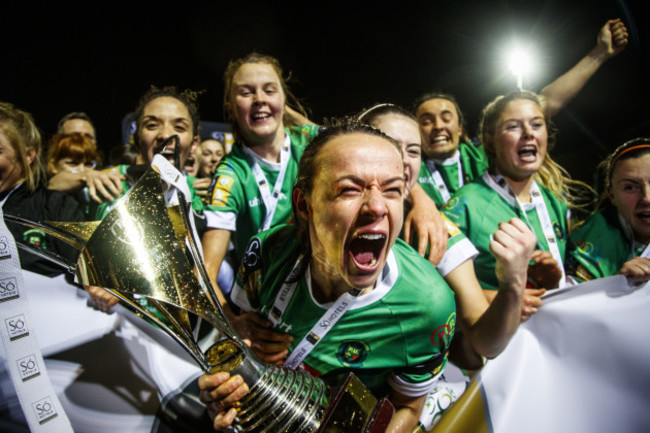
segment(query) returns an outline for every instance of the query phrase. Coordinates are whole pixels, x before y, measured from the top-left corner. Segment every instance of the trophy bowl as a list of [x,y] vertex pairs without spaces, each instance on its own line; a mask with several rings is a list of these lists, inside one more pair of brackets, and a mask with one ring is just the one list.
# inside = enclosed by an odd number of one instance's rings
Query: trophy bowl
[[[342,386],[329,386],[325,381],[306,372],[268,364],[261,361],[236,333],[224,312],[207,275],[188,211],[185,195],[178,189],[174,195],[155,166],[145,172],[136,183],[116,204],[102,221],[88,222],[37,222],[10,215],[4,216],[8,221],[40,229],[75,248],[79,253],[76,263],[35,249],[28,245],[18,245],[66,267],[82,285],[102,287],[119,298],[125,306],[176,340],[207,374],[225,371],[241,375],[251,391],[236,405],[238,413],[232,429],[239,432],[352,432],[383,431],[392,413],[392,407],[386,399],[379,401],[352,375]],[[191,315],[202,318],[219,331],[222,338],[204,352],[192,331]]]

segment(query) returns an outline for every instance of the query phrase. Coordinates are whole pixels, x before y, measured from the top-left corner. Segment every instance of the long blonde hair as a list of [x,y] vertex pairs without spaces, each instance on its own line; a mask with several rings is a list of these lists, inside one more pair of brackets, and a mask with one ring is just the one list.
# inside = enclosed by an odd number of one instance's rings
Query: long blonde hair
[[552,159],[549,152],[555,145],[557,131],[547,113],[544,97],[528,90],[519,90],[504,95],[500,95],[485,106],[482,112],[479,127],[479,135],[490,157],[490,169],[494,170],[494,138],[497,124],[501,115],[509,103],[516,100],[526,100],[531,101],[537,105],[543,114],[548,134],[547,152],[541,166],[534,175],[535,181],[548,189],[555,195],[566,201],[569,208],[583,211],[594,204],[596,193],[592,187],[581,181],[572,179],[568,171]]
[[[238,141],[243,139],[240,128],[236,121],[234,97],[233,79],[238,70],[245,64],[265,64],[270,66],[275,72],[278,77],[285,99],[285,104],[291,107],[305,117],[309,117],[308,111],[293,94],[288,87],[290,76],[285,77],[281,66],[278,60],[271,56],[253,52],[241,58],[229,62],[224,73],[224,93],[223,108],[225,116],[232,124],[233,135]],[[285,113],[283,117],[283,124],[286,126],[301,126],[295,124],[293,118],[289,115]]]
[[[34,121],[30,113],[21,110],[17,108],[12,104],[7,102],[0,102],[0,129],[8,139],[16,155],[16,161],[21,167],[23,173],[25,185],[30,193],[35,191],[45,177],[41,159],[41,145],[42,141],[41,134]],[[34,154],[34,158],[29,163],[28,150],[33,150]]]

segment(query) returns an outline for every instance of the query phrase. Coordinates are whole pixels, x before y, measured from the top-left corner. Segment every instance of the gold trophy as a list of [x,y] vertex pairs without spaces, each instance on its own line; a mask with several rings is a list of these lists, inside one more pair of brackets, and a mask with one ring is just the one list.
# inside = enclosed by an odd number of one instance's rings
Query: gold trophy
[[[80,251],[76,263],[40,252],[26,245],[20,246],[60,264],[74,273],[81,284],[102,287],[121,299],[125,306],[159,327],[180,344],[206,373],[224,371],[242,375],[251,390],[238,404],[238,414],[232,430],[240,432],[383,432],[393,412],[392,404],[385,399],[378,401],[353,374],[342,385],[332,386],[308,373],[263,363],[238,336],[223,311],[205,270],[188,218],[187,206],[180,191],[178,205],[168,206],[165,199],[164,181],[154,168],[149,168],[102,221],[82,223],[54,222],[36,222],[5,214],[8,221],[40,229]],[[189,313],[202,318],[219,330],[223,338],[203,353],[192,332]],[[150,306],[144,307],[143,297]]]

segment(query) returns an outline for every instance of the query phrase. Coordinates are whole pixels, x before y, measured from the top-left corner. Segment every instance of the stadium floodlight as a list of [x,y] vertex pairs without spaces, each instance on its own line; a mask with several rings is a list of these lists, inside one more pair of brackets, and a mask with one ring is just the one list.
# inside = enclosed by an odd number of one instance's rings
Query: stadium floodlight
[[518,47],[509,51],[509,59],[508,64],[509,68],[516,77],[517,86],[519,90],[523,89],[524,76],[530,72],[532,68],[532,64],[529,51]]

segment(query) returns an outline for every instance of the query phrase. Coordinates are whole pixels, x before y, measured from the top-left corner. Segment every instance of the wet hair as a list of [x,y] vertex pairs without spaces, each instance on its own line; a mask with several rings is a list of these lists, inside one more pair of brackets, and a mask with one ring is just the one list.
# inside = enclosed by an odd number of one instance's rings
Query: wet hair
[[79,119],[87,121],[94,129],[94,125],[89,115],[84,112],[70,112],[62,117],[59,121],[57,125],[57,133],[61,134],[64,133],[63,127],[65,123],[69,120]]
[[[364,134],[383,138],[394,146],[402,159],[402,153],[401,144],[378,129],[359,121],[353,117],[343,117],[326,120],[326,125],[305,149],[299,162],[298,171],[293,190],[301,190],[306,197],[311,196],[320,164],[319,156],[322,149],[328,142],[340,136],[352,134]],[[310,247],[308,221],[301,217],[294,201],[292,200],[293,220],[295,224],[298,241],[302,252],[308,255],[310,251]]]
[[98,167],[100,164],[100,156],[96,144],[86,136],[80,133],[63,134],[57,133],[50,140],[47,155],[47,171],[48,175],[52,175],[56,169],[57,164],[61,159],[68,158],[81,161],[93,161]]
[[[25,184],[29,192],[34,192],[44,179],[45,175],[41,160],[41,147],[42,139],[41,133],[37,127],[30,113],[26,112],[15,107],[12,103],[0,102],[0,129],[7,138],[13,149],[16,155],[16,161],[21,167],[24,177]],[[31,148],[34,152],[34,158],[30,164],[28,160],[27,153]]]
[[181,91],[174,86],[170,86],[159,88],[155,86],[151,86],[147,92],[139,98],[134,114],[136,125],[134,136],[137,142],[142,123],[142,119],[146,105],[153,100],[162,97],[168,97],[173,98],[181,102],[188,109],[192,123],[193,135],[199,136],[199,120],[198,97],[203,93],[200,91],[185,90]]
[[[246,64],[265,64],[271,66],[278,77],[285,99],[285,104],[291,107],[305,117],[309,117],[307,110],[288,88],[288,84],[291,79],[290,75],[285,77],[281,66],[278,60],[271,56],[253,52],[243,57],[230,61],[226,68],[223,76],[224,84],[224,90],[223,111],[227,120],[231,122],[233,135],[236,140],[243,140],[242,133],[236,119],[235,109],[235,90],[233,81],[236,74],[241,67]],[[285,113],[283,117],[283,125],[288,126],[295,125],[291,117]]]
[[428,92],[417,97],[414,102],[412,110],[413,114],[417,114],[417,109],[424,103],[433,99],[442,99],[453,103],[457,113],[459,126],[463,129],[460,138],[462,142],[469,142],[470,138],[467,132],[466,121],[458,102],[454,96],[450,94],[442,92]]
[[528,90],[518,90],[499,96],[486,105],[482,112],[479,125],[479,135],[490,160],[490,170],[494,170],[494,139],[498,122],[502,113],[510,102],[521,100],[531,101],[538,106],[543,114],[548,135],[547,150],[543,163],[534,176],[535,180],[550,190],[553,194],[564,199],[571,209],[583,209],[593,205],[595,197],[595,191],[586,183],[572,179],[568,171],[553,160],[550,155],[550,150],[554,147],[557,131],[546,111],[544,97]]

